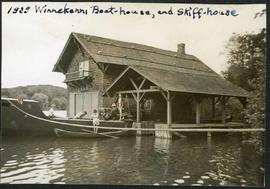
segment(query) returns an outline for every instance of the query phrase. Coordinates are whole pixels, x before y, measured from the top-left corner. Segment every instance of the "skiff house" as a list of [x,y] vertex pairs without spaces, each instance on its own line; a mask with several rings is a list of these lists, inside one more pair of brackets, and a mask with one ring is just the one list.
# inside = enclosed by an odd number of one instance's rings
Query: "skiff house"
[[71,33],[67,42],[58,60],[53,69],[54,72],[62,72],[66,77],[64,82],[68,85],[68,95],[69,101],[68,116],[71,117],[81,111],[86,110],[89,116],[93,110],[102,107],[110,107],[113,102],[119,102],[123,108],[133,114],[137,122],[144,120],[151,120],[155,122],[165,123],[169,124],[174,123],[201,123],[200,110],[200,104],[203,99],[211,99],[213,111],[217,102],[222,105],[222,122],[225,122],[225,107],[226,103],[230,97],[235,97],[244,105],[248,94],[246,91],[225,80],[193,55],[185,54],[185,44],[179,44],[177,52],[169,51],[134,43],[120,41],[82,34],[76,33]]

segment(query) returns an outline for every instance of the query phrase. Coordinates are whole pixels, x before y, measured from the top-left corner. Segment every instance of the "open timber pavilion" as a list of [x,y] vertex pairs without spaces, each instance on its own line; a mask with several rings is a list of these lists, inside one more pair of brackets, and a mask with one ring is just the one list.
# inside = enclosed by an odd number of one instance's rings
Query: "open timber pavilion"
[[[226,104],[230,98],[235,98],[239,100],[244,108],[246,104],[246,100],[248,96],[248,92],[234,85],[224,79],[196,57],[192,55],[187,54],[185,50],[185,44],[178,44],[176,52],[161,49],[135,43],[125,42],[77,33],[71,33],[61,54],[53,69],[56,72],[62,72],[66,77],[65,82],[68,87],[68,116],[71,117],[82,110],[86,110],[89,116],[94,109],[98,109],[102,107],[110,107],[114,102],[118,105],[121,119],[123,110],[128,111],[134,115],[134,127],[139,128],[151,127],[160,128],[212,128],[219,127],[224,128],[243,127],[243,123],[226,122]],[[202,120],[201,115],[201,102],[207,98],[212,111],[210,120]],[[171,132],[160,132],[155,134],[167,138],[171,138]],[[216,118],[216,106],[218,103],[221,108],[220,116]]]

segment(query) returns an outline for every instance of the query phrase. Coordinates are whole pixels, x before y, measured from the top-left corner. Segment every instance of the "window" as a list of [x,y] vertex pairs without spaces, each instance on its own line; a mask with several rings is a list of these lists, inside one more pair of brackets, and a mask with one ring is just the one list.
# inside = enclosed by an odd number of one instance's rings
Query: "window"
[[79,63],[79,77],[82,77],[89,76],[90,67],[89,64],[89,60],[85,61]]
[[147,99],[144,103],[144,107],[145,111],[150,111],[151,109],[151,99]]

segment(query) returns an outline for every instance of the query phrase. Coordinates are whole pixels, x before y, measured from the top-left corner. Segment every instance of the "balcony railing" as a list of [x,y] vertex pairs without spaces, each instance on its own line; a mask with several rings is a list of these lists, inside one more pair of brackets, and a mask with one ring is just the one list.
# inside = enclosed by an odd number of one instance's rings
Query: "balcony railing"
[[76,80],[80,80],[85,78],[87,77],[91,77],[93,76],[93,72],[84,70],[79,71],[66,73],[66,77],[65,82],[70,81]]

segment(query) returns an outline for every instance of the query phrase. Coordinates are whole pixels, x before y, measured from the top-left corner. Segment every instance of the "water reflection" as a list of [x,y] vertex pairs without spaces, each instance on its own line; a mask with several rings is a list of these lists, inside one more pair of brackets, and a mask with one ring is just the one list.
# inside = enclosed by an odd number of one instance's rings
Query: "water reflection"
[[141,137],[121,138],[117,140],[111,139],[100,139],[96,140],[41,138],[10,138],[3,140],[3,147],[1,150],[1,183],[55,183],[78,184],[128,184],[173,185],[248,185],[246,186],[262,185],[263,181],[262,176],[259,171],[262,162],[262,158],[252,152],[254,148],[242,144],[239,137],[219,138],[212,138],[210,141],[205,138],[188,138],[184,140],[169,140],[156,138],[147,136],[149,137]]
[[[64,162],[66,161],[65,157],[63,156],[64,150],[60,148],[50,148],[46,150],[34,146],[26,145],[28,149],[25,151],[23,151],[27,149],[20,149],[19,153],[16,153],[15,149],[12,149],[16,146],[7,146],[5,149],[11,148],[15,154],[10,153],[6,150],[3,152],[1,152],[1,158],[3,158],[1,162],[1,183],[8,183],[13,184],[22,183],[20,184],[27,183],[52,183],[56,180],[60,180],[64,178],[64,174],[65,170]],[[2,161],[9,158],[12,160]]]
[[154,150],[159,153],[164,154],[168,154],[169,152],[169,147],[172,141],[171,139],[156,138],[154,139],[155,141],[154,146]]

